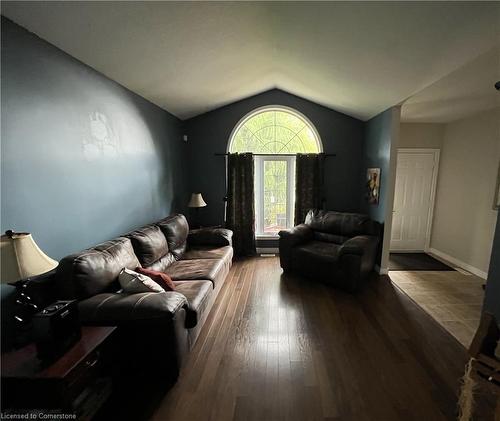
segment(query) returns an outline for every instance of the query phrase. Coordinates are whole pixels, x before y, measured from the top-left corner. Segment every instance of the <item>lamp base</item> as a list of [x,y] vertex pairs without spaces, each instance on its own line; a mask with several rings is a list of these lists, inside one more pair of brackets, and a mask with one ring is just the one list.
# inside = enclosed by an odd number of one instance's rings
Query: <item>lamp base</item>
[[191,229],[197,229],[201,228],[201,226],[199,222],[199,207],[194,207],[196,208],[190,208],[194,211],[191,212],[191,214],[195,213],[192,216],[192,219],[189,224]]

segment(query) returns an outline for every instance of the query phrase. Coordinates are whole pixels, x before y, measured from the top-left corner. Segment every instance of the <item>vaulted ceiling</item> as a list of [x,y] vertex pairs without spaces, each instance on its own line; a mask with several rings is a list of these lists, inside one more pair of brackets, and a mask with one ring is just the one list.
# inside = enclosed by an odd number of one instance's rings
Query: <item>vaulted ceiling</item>
[[271,88],[278,88],[364,120],[368,119],[391,106],[399,104],[500,44],[500,2],[171,2],[104,2],[2,2],[2,14],[85,63],[179,117],[185,119]]
[[500,80],[500,47],[495,47],[434,83],[408,99],[402,106],[402,120],[406,122],[422,122],[445,123],[467,117],[482,111],[500,106],[500,92],[495,89],[494,84]]

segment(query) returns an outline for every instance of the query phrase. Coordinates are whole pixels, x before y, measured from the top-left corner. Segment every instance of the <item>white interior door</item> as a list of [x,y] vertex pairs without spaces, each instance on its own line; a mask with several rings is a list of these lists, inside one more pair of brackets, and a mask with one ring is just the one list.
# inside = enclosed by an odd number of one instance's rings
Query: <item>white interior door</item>
[[439,154],[439,150],[399,150],[397,160],[396,179],[391,239],[391,251],[426,251],[430,234],[430,227],[433,208],[435,185],[437,173],[437,167]]

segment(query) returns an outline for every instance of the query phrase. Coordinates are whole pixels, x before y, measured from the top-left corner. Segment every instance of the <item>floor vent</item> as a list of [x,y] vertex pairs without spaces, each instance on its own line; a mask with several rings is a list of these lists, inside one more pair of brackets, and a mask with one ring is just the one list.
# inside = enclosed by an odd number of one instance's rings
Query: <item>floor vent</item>
[[268,254],[275,255],[279,254],[279,248],[277,247],[257,247],[256,250],[257,254],[260,255]]

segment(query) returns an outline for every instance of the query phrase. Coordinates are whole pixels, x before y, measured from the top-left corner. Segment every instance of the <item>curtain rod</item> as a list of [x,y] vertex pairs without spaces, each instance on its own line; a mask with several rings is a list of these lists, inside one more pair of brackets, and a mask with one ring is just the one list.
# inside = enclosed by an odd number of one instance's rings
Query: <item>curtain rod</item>
[[[297,154],[270,154],[254,153],[253,156],[297,156]],[[334,157],[337,155],[335,154],[322,153],[321,155],[325,156],[326,157]],[[230,154],[228,153],[216,153],[213,155],[218,156],[227,156]]]

